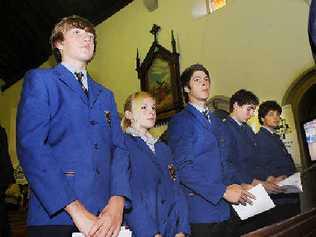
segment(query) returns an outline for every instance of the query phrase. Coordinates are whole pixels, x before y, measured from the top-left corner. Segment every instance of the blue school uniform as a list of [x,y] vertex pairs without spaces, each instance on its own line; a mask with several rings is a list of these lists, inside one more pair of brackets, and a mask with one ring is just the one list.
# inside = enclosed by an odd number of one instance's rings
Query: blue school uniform
[[[281,175],[289,176],[295,173],[296,169],[293,160],[291,156],[288,152],[284,144],[280,139],[279,135],[272,133],[262,126],[259,131],[255,136],[257,147],[257,153],[253,172],[256,178],[263,180],[265,180],[270,176],[283,176]],[[276,195],[271,195],[273,199],[276,204],[290,203],[294,203],[298,202],[298,194],[278,194]]]
[[254,161],[256,158],[256,147],[255,134],[250,127],[250,126],[245,123],[239,124],[231,117],[229,116],[222,122],[225,124],[226,128],[230,134],[232,141],[230,149],[231,149],[231,157],[228,159],[232,162],[231,166],[234,171],[234,178],[232,178],[235,183],[243,184],[241,183],[252,183],[254,177],[252,171],[254,168]]
[[154,151],[150,150],[150,146],[142,138],[126,134],[125,137],[126,144],[129,151],[130,173],[130,183],[132,195],[132,210],[126,216],[127,225],[131,228],[134,237],[149,237],[159,233],[165,237],[174,237],[176,233],[182,232],[187,234],[191,233],[188,221],[188,210],[185,197],[179,186],[174,174],[175,169],[172,163],[172,156],[169,147],[165,144],[159,141],[151,145]]
[[230,219],[230,211],[229,204],[224,200],[223,195],[226,190],[226,186],[229,181],[225,181],[224,168],[227,166],[225,158],[227,151],[228,143],[229,139],[225,136],[222,123],[220,120],[210,113],[209,118],[210,122],[203,115],[203,114],[189,103],[184,109],[173,117],[169,123],[168,130],[168,143],[173,151],[175,162],[178,172],[181,185],[188,200],[189,208],[189,219],[190,223],[218,223]]
[[120,122],[112,92],[96,82],[87,74],[87,81],[90,89],[87,97],[73,74],[62,63],[54,67],[49,69],[37,69],[29,71],[25,76],[21,98],[18,109],[17,120],[17,151],[20,162],[29,183],[31,192],[29,201],[27,222],[28,226],[59,225],[73,225],[73,221],[64,208],[74,200],[78,200],[86,207],[88,211],[96,215],[103,209],[112,195],[119,195],[129,198],[130,194],[127,173],[128,164],[127,151],[124,145],[123,134],[120,127]]

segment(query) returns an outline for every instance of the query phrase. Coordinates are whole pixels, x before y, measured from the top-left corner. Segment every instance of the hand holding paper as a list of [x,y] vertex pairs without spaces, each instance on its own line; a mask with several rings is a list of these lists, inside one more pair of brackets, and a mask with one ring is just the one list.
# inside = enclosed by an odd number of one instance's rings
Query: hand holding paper
[[252,199],[256,199],[255,198],[252,194],[245,190],[244,189],[242,185],[233,184],[226,187],[226,190],[223,196],[225,200],[231,203],[240,203],[244,205],[247,203],[252,204]]
[[253,194],[256,198],[253,202],[252,205],[248,204],[244,205],[241,204],[237,205],[232,205],[232,206],[237,213],[241,220],[244,220],[250,217],[251,217],[275,207],[275,205],[262,185],[263,184],[259,184],[247,191]]
[[298,172],[297,172],[287,178],[283,180],[278,183],[279,186],[282,187],[284,193],[296,193],[303,192],[301,181],[300,173]]

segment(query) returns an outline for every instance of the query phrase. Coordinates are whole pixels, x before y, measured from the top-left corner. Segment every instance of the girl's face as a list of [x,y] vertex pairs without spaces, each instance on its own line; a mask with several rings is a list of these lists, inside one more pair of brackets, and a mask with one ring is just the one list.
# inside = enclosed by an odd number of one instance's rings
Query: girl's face
[[146,97],[141,99],[137,99],[132,102],[132,111],[126,111],[126,116],[131,122],[131,126],[136,129],[144,132],[153,127],[154,127],[156,120],[156,104],[153,98],[149,97]]

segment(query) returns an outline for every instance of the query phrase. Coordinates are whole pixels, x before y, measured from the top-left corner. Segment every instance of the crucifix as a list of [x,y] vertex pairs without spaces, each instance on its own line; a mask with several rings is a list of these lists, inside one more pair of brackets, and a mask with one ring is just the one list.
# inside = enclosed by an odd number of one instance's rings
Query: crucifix
[[157,36],[161,28],[161,27],[155,24],[153,24],[153,26],[151,30],[150,31],[151,34],[154,35],[154,41],[157,42],[159,42],[157,40]]

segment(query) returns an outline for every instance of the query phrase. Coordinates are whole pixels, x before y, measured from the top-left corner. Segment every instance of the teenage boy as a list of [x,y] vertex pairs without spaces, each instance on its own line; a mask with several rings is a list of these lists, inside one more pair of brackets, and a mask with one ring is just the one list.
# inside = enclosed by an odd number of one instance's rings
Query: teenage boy
[[181,76],[181,80],[185,96],[188,103],[184,110],[174,116],[171,120],[168,127],[168,142],[173,152],[177,170],[181,185],[187,197],[189,208],[189,219],[191,226],[192,237],[222,236],[234,236],[235,234],[233,229],[229,222],[230,216],[230,210],[229,203],[251,203],[250,199],[254,197],[239,185],[235,184],[230,184],[224,177],[225,156],[226,156],[229,142],[229,137],[227,137],[223,129],[222,122],[207,109],[206,103],[209,96],[210,84],[210,79],[208,70],[203,66],[199,64],[194,64],[184,70]]
[[[279,135],[277,135],[275,129],[279,126],[282,109],[280,105],[275,101],[266,101],[259,105],[258,114],[259,122],[262,126],[257,134],[256,133],[255,139],[257,147],[257,154],[255,162],[255,168],[253,172],[256,178],[263,180],[268,180],[277,184],[279,182],[288,176],[293,174],[296,170],[292,157],[288,152]],[[288,194],[281,193],[277,194],[270,194],[277,207],[268,212],[269,218],[264,218],[269,221],[267,224],[275,223],[293,216],[300,212],[299,194]]]
[[[73,231],[78,230],[86,236],[118,236],[122,219],[123,208],[125,203],[125,197],[129,197],[129,187],[127,173],[128,166],[126,157],[128,154],[123,144],[119,118],[112,92],[95,82],[86,71],[87,64],[91,61],[95,53],[96,35],[93,25],[86,19],[76,16],[70,16],[62,19],[53,29],[50,40],[58,65],[49,69],[37,69],[29,71],[25,76],[22,95],[18,110],[17,121],[17,151],[22,166],[29,183],[31,192],[28,209],[27,228],[28,236],[70,236]],[[115,156],[119,152],[121,156]]]
[[[279,193],[283,191],[276,183],[269,180],[261,180],[255,177],[254,171],[258,154],[255,139],[255,134],[247,122],[253,115],[259,102],[257,96],[250,91],[243,89],[236,91],[231,97],[230,102],[230,114],[224,122],[225,125],[231,135],[232,141],[231,148],[234,152],[231,153],[232,156],[230,160],[232,161],[231,166],[234,171],[232,180],[239,184],[247,184],[256,185],[260,183],[263,185],[267,192],[272,193]],[[241,222],[239,226],[240,235],[254,230],[264,225],[260,219],[260,214]]]
[[254,179],[252,171],[254,167],[254,162],[256,158],[256,149],[255,134],[251,128],[247,123],[250,118],[254,116],[254,113],[259,102],[258,98],[250,91],[242,89],[235,92],[232,96],[230,100],[230,108],[231,114],[224,121],[224,123],[232,135],[233,143],[234,156],[232,160],[233,162],[233,166],[237,172],[236,178],[235,182],[243,184],[251,184],[255,185],[261,182],[269,192],[277,191],[279,188],[272,183],[264,182],[260,180]]

